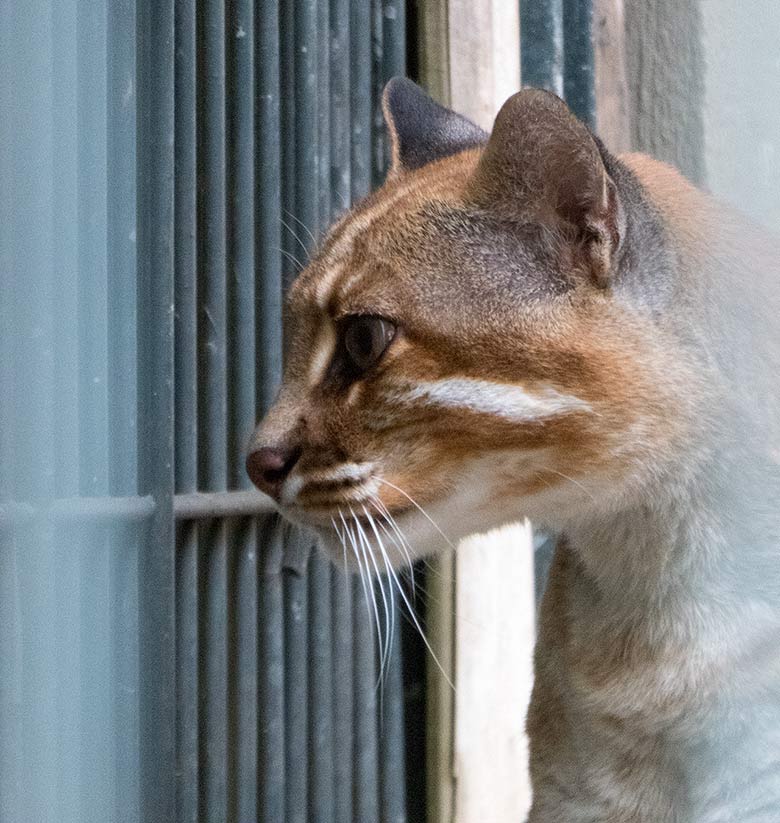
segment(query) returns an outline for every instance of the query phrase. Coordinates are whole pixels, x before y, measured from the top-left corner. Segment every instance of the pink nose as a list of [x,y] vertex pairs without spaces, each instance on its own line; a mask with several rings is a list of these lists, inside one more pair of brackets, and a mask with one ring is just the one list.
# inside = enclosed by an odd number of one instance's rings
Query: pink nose
[[247,473],[254,484],[262,491],[278,501],[280,496],[282,485],[296,463],[300,455],[300,449],[279,446],[275,447],[264,446],[249,453],[246,462]]

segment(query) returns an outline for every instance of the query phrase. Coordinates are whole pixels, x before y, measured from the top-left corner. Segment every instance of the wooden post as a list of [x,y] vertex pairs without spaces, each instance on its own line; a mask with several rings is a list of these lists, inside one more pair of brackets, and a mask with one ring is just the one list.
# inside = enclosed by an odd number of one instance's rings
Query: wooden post
[[617,154],[630,150],[630,138],[628,88],[626,68],[624,0],[593,0],[593,33],[596,110],[596,131],[611,152]]
[[[516,526],[463,541],[454,554],[437,560],[427,582],[430,594],[428,622],[431,639],[444,669],[456,685],[455,695],[434,664],[429,665],[428,810],[431,823],[516,823],[524,819],[530,804],[524,721],[531,684],[534,629],[533,550],[529,526]],[[421,6],[421,80],[435,97],[489,130],[500,105],[520,87],[519,4],[514,0],[433,0]]]

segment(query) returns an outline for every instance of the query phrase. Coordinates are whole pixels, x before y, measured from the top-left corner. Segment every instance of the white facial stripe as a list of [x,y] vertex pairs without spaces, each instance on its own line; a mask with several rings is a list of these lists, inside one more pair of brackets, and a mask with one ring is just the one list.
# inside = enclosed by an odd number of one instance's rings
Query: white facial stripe
[[370,477],[376,464],[372,462],[352,463],[341,464],[331,469],[326,469],[302,475],[295,471],[283,482],[280,498],[281,503],[286,506],[294,505],[299,494],[309,483],[337,483],[343,481],[352,481],[362,484],[354,489],[339,489],[339,495],[346,498],[357,499],[376,493],[378,489],[378,482]]
[[350,480],[354,481],[362,479],[368,476],[374,468],[374,463],[366,462],[361,463],[344,463],[332,469],[315,472],[306,477],[307,482],[321,482],[323,483]]
[[460,408],[475,412],[495,415],[514,422],[529,422],[563,414],[570,411],[592,411],[589,404],[574,396],[563,394],[549,387],[532,395],[519,386],[469,378],[452,378],[444,380],[420,383],[394,398],[409,403],[421,401],[449,408]]
[[325,375],[327,368],[333,357],[336,346],[336,333],[331,321],[327,318],[321,324],[312,356],[309,372],[309,384],[314,387],[321,382]]

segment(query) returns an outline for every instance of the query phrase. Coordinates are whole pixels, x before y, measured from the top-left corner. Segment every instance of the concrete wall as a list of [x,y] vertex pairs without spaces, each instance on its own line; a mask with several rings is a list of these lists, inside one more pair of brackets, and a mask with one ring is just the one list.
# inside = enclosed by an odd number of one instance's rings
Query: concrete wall
[[775,0],[752,0],[745,2],[730,0],[701,0],[701,38],[704,56],[704,101],[703,110],[706,182],[714,193],[728,200],[758,220],[780,231],[780,4]]

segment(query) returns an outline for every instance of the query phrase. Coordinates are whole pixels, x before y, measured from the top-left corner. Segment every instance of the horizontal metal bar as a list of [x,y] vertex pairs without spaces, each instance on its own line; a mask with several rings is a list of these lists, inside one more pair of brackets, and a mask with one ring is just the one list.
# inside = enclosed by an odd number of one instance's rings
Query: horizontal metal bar
[[87,521],[91,524],[107,523],[113,520],[130,521],[141,521],[152,515],[156,507],[155,501],[151,495],[130,497],[77,497],[56,499],[50,502],[35,503],[7,502],[0,505],[0,529],[37,520],[73,523],[80,521]]
[[[93,525],[98,524],[110,525],[110,521],[141,521],[151,516],[156,508],[155,500],[151,495],[141,496],[111,497],[82,497],[64,498],[41,504],[14,502],[0,503],[0,528],[38,520],[72,523],[86,521]],[[270,514],[276,510],[271,499],[258,491],[244,491],[182,494],[174,496],[174,517],[179,520],[213,519],[228,517],[250,517]]]
[[174,496],[174,515],[177,520],[186,520],[228,517],[248,517],[271,514],[277,510],[271,498],[255,490],[245,490],[241,491],[183,494]]

